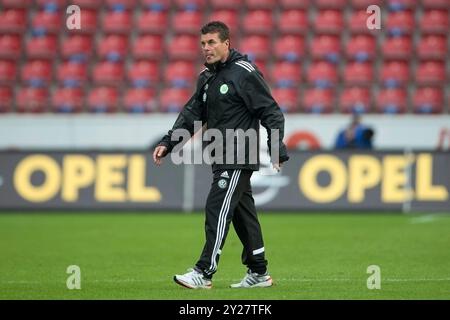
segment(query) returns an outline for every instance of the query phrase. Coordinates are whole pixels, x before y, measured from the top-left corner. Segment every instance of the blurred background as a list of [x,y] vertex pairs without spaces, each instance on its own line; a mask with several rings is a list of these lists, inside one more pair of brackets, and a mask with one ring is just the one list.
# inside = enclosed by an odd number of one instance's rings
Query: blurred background
[[[231,46],[246,54],[261,70],[286,117],[285,141],[294,156],[286,167],[284,175],[267,179],[254,175],[255,188],[262,190],[258,203],[269,209],[337,208],[337,203],[349,208],[410,210],[414,205],[449,209],[448,186],[448,153],[450,142],[450,39],[449,0],[227,0],[0,0],[0,130],[2,207],[100,207],[151,208],[193,209],[202,207],[203,198],[198,198],[207,188],[207,176],[198,176],[209,169],[174,168],[170,161],[159,171],[154,169],[149,157],[150,149],[171,126],[193,91],[198,73],[203,69],[199,43],[199,28],[210,20],[222,20],[231,27]],[[107,186],[122,185],[122,195],[102,199],[96,186],[103,183]],[[148,185],[175,194],[169,202],[163,193],[146,195]],[[309,195],[315,183],[317,192],[329,191],[337,194],[328,199]],[[319,164],[310,176],[301,174],[308,161]],[[163,177],[176,174],[173,179],[183,182],[173,186]],[[354,188],[364,193],[364,198],[349,196]],[[123,174],[115,180],[110,175],[115,169]],[[390,166],[390,155],[402,163]],[[286,199],[277,201],[281,189]],[[351,159],[359,154],[367,155],[355,161]],[[132,176],[143,177],[142,181],[130,180]],[[326,157],[322,165],[315,156]],[[366,10],[372,4],[381,10]],[[67,195],[70,185],[76,194]]]
[[[0,299],[399,299],[449,299],[450,287],[450,214],[450,0],[45,0],[0,0]],[[204,230],[203,211],[211,180],[211,168],[204,164],[175,165],[168,157],[158,169],[150,158],[153,147],[175,122],[178,113],[193,92],[197,75],[203,69],[198,30],[209,20],[223,20],[231,29],[231,45],[247,55],[260,68],[285,116],[285,140],[291,158],[277,175],[271,168],[264,137],[260,137],[262,169],[252,176],[252,188],[264,233],[271,272],[277,284],[273,289],[248,292],[228,290],[229,284],[241,278],[246,269],[238,263],[242,247],[234,231],[229,235],[212,293],[185,291],[174,284],[171,278],[193,264],[203,244]],[[368,265],[381,267],[382,290],[369,290]],[[81,269],[83,290],[70,290],[70,265]],[[201,146],[199,134],[183,149],[192,164]]]
[[[448,114],[449,93],[449,3],[445,0],[280,0],[247,0],[243,1],[193,0],[1,0],[0,5],[1,12],[0,41],[0,111],[16,113],[178,112],[192,92],[197,74],[202,68],[202,60],[199,49],[199,28],[209,20],[223,20],[232,30],[232,46],[249,55],[265,75],[283,111],[290,113],[345,113],[354,112],[388,114]],[[73,16],[65,11],[73,3],[81,8],[81,29],[69,30],[65,23]],[[368,30],[367,20],[374,21],[366,10],[369,5],[379,5],[381,29]]]

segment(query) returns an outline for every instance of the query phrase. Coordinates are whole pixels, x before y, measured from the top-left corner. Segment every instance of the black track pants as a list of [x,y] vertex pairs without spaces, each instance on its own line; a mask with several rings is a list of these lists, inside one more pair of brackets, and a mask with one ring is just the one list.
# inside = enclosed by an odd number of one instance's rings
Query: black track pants
[[263,238],[260,225],[258,220],[251,188],[250,179],[253,171],[236,169],[232,170],[215,171],[212,185],[206,203],[206,218],[205,225],[206,241],[200,258],[195,267],[198,270],[204,273],[205,277],[210,278],[216,272],[219,259],[229,228],[230,223],[232,220],[235,229],[243,245],[242,259],[242,263],[248,267],[252,272],[256,272],[262,274],[266,272],[267,266],[267,261],[265,259]]

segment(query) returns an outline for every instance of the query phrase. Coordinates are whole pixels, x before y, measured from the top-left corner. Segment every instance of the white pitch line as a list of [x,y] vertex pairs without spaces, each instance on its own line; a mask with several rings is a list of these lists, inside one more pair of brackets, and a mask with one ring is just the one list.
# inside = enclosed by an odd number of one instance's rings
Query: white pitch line
[[411,217],[410,223],[414,224],[423,223],[428,223],[433,222],[440,219],[446,218],[450,218],[450,215],[447,213],[432,213],[434,214],[421,215],[423,216],[415,217]]

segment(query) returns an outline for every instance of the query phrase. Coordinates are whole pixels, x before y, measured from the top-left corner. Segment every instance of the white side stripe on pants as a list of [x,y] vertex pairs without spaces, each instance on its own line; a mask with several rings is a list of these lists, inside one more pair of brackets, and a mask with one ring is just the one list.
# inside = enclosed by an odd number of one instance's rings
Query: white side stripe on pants
[[235,170],[232,175],[230,181],[229,188],[225,196],[220,212],[218,220],[218,226],[216,232],[216,238],[214,246],[213,253],[211,257],[211,263],[210,267],[207,271],[207,273],[212,273],[217,269],[216,258],[221,246],[223,236],[225,231],[226,223],[226,217],[228,213],[232,197],[235,189],[239,180],[241,170]]
[[253,251],[253,255],[256,255],[261,253],[264,252],[265,248],[264,250],[264,247],[254,250]]

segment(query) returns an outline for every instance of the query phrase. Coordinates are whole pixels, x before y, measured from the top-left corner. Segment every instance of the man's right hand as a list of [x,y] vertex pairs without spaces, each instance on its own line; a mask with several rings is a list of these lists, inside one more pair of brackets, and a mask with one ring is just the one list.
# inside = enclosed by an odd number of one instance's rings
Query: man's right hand
[[153,158],[154,162],[156,165],[160,165],[162,162],[162,158],[166,156],[167,152],[167,147],[165,146],[160,145],[156,147],[153,153]]

